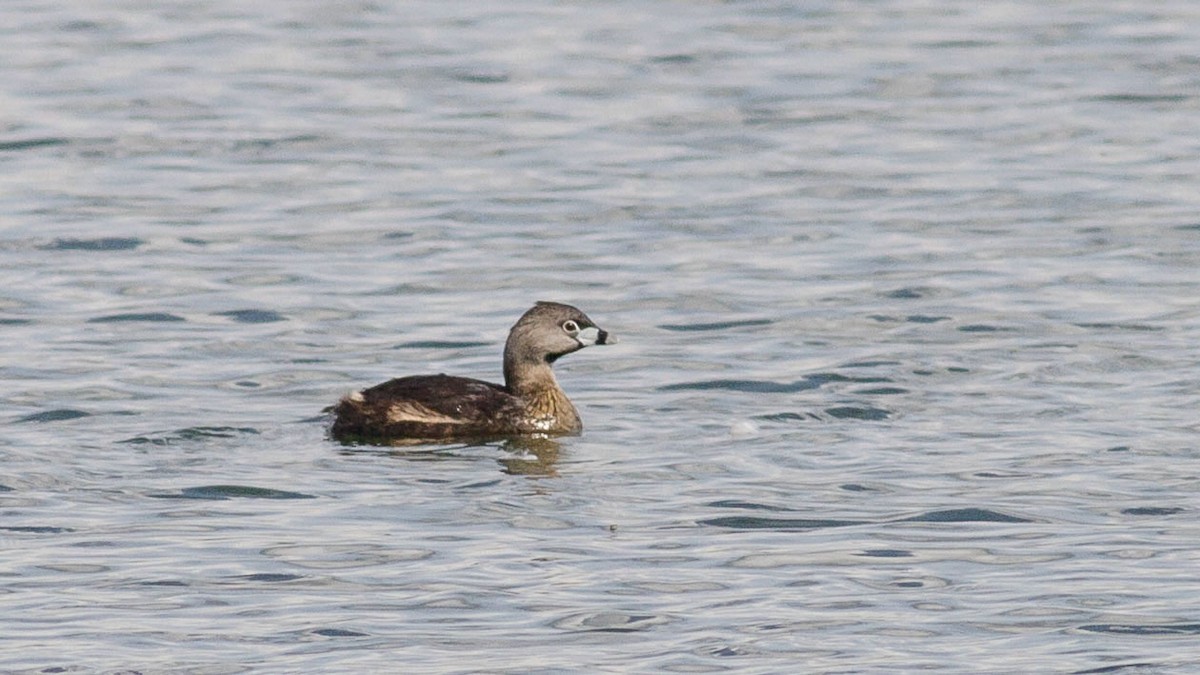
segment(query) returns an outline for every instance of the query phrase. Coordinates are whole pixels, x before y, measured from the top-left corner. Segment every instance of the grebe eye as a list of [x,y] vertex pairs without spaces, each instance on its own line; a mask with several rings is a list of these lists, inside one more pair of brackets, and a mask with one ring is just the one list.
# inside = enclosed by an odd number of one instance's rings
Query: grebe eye
[[564,331],[570,334],[574,334],[579,331],[579,327],[577,323],[573,320],[567,320],[561,325]]

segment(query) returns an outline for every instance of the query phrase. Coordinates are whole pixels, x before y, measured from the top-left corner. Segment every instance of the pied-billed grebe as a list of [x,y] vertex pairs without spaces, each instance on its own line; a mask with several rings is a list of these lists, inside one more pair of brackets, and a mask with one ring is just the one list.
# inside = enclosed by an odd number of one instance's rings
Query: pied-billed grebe
[[591,345],[613,344],[617,340],[574,306],[551,302],[539,302],[521,316],[509,332],[504,351],[504,385],[442,374],[401,377],[346,396],[333,409],[332,437],[341,440],[409,440],[576,434],[583,428],[577,411],[558,384],[550,366],[557,358]]

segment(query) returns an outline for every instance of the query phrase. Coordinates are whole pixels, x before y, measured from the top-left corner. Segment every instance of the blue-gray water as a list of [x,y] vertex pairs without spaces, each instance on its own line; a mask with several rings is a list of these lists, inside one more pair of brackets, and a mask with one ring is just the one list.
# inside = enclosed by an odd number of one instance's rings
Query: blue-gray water
[[[873,672],[1186,672],[1200,667],[1200,13],[1196,2],[509,2],[16,2],[0,6],[0,671],[26,672]],[[584,415],[584,435],[537,447],[344,448],[326,439],[320,410],[346,392],[398,375],[441,371],[498,380],[501,343],[512,320],[538,298],[576,303],[623,341],[562,359],[558,376]]]

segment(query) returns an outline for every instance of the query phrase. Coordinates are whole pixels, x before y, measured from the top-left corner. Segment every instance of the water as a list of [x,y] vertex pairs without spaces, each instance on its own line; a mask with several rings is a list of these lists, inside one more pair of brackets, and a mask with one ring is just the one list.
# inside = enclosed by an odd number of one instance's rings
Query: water
[[[1189,2],[1131,3],[551,3],[81,2],[22,1],[0,7],[0,327],[5,343],[0,400],[0,669],[15,672],[875,672],[1185,672],[1200,665],[1197,488],[1200,471],[1200,190],[1200,8]],[[500,347],[509,324],[537,298],[576,303],[623,342],[564,358],[558,375],[584,416],[585,434],[556,443],[389,449],[342,447],[326,439],[320,411],[343,393],[397,375],[439,371],[498,379]]]

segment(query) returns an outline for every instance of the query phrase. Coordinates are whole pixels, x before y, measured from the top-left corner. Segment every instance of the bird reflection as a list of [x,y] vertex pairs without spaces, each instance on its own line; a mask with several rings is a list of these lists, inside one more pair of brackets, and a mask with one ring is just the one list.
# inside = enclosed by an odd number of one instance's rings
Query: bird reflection
[[430,446],[429,441],[410,439],[396,439],[370,442],[360,441],[354,443],[342,442],[344,454],[354,454],[373,451],[383,453],[391,457],[417,462],[429,462],[470,459],[464,452],[472,448],[493,447],[502,451],[502,455],[496,459],[505,474],[535,477],[552,477],[558,475],[556,466],[562,446],[558,441],[548,437],[531,436],[527,437],[514,437],[497,442],[448,446]]
[[556,465],[562,444],[552,439],[544,437],[520,437],[504,441],[500,448],[511,454],[498,460],[504,472],[513,475],[537,476],[548,477],[557,476]]

